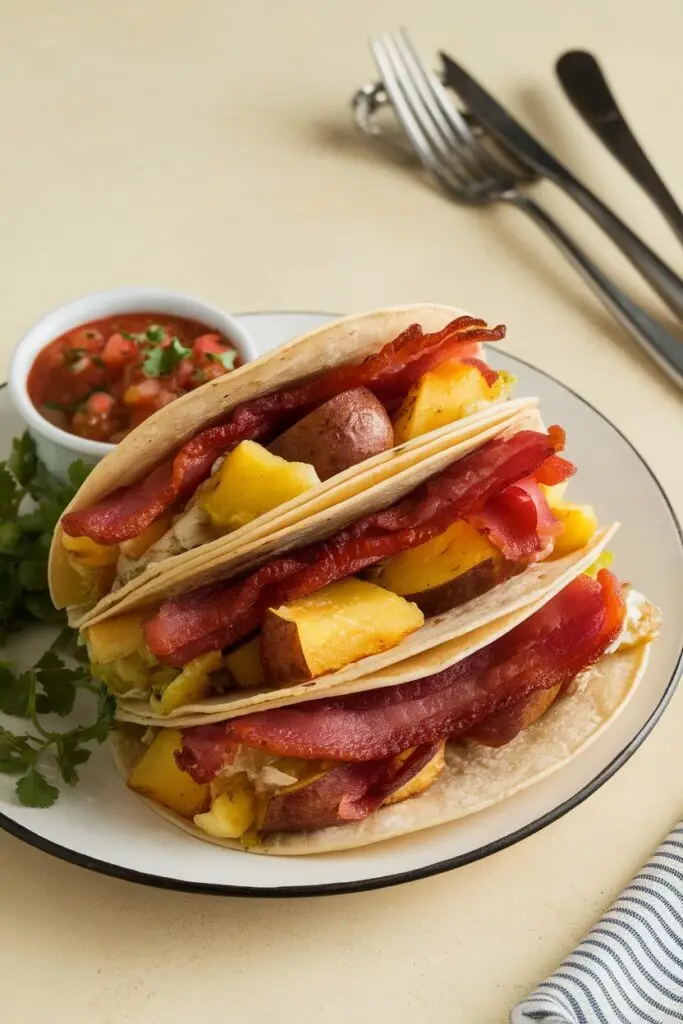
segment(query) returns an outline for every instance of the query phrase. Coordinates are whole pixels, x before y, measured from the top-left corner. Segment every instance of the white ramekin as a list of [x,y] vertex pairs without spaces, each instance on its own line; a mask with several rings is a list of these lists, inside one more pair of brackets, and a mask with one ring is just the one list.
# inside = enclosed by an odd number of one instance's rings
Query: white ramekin
[[71,462],[79,458],[88,463],[95,463],[116,447],[112,444],[85,439],[58,428],[43,417],[32,403],[27,390],[27,377],[37,353],[54,339],[75,328],[98,319],[128,313],[147,313],[177,316],[195,320],[224,335],[238,350],[244,363],[252,361],[257,355],[254,343],[246,329],[233,317],[216,306],[190,295],[153,287],[125,287],[91,294],[64,304],[41,318],[18,342],[11,357],[8,380],[9,391],[13,404],[25,422],[41,459],[50,471],[64,480]]

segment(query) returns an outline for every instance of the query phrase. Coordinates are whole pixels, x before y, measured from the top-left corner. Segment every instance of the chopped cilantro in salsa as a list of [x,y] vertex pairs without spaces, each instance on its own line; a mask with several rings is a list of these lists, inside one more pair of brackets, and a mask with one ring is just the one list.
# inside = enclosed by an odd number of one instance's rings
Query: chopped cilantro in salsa
[[151,414],[175,399],[214,378],[235,369],[240,363],[239,354],[227,338],[194,321],[157,314],[129,314],[100,320],[74,329],[50,343],[38,354],[29,373],[28,390],[33,403],[45,418],[62,429],[93,440],[116,443]]

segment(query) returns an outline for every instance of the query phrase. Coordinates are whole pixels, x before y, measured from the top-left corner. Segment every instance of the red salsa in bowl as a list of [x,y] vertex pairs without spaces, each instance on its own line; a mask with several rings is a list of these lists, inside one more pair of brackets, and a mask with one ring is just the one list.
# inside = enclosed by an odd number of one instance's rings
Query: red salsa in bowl
[[103,318],[72,329],[52,341],[37,353],[28,375],[27,388],[30,399],[42,416],[57,427],[70,433],[99,442],[117,443],[145,419],[168,403],[212,379],[234,370],[242,361],[238,350],[225,336],[194,320],[163,314],[132,313]]

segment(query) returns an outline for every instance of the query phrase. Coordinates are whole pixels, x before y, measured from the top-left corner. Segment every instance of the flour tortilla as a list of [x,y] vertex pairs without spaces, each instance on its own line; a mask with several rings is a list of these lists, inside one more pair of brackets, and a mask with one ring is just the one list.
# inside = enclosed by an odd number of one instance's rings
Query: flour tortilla
[[335,492],[334,504],[327,499],[323,508],[314,504],[305,510],[308,514],[291,522],[286,516],[283,526],[279,521],[260,526],[241,544],[233,545],[228,537],[150,567],[154,574],[106,597],[78,623],[82,629],[108,618],[156,606],[162,601],[216,581],[224,581],[242,572],[252,570],[287,551],[292,551],[323,539],[368,514],[395,503],[428,479],[495,437],[512,435],[522,429],[543,429],[541,418],[535,406],[524,402],[511,418],[483,426],[474,434],[464,439],[450,426],[446,436],[440,431],[419,451],[397,451],[392,472],[383,474],[383,479],[373,479],[374,470],[364,471],[356,479],[345,481]]
[[164,599],[257,566],[286,550],[300,547],[326,536],[417,487],[420,482],[494,437],[526,428],[538,429],[540,420],[533,399],[504,404],[494,416],[478,416],[464,429],[451,425],[395,448],[341,474],[315,490],[311,498],[296,498],[241,529],[193,550],[151,564],[143,574],[107,596],[81,617],[77,624],[85,627],[106,618],[147,607]]
[[[414,304],[350,316],[326,325],[277,349],[261,358],[215,380],[173,402],[145,421],[96,466],[68,507],[69,512],[90,506],[117,489],[131,484],[148,474],[198,432],[224,419],[236,405],[264,394],[299,383],[322,372],[344,364],[358,362],[396,337],[411,324],[419,322],[426,334],[437,331],[464,312],[460,309],[434,304]],[[52,600],[58,609],[73,604],[73,592],[78,589],[79,579],[61,543],[62,527],[57,525],[51,546],[48,571]],[[131,583],[133,589],[150,578],[144,573]],[[85,614],[83,610],[72,615],[72,621],[77,621]],[[176,557],[192,557],[192,551]],[[158,574],[159,564],[151,567]]]
[[457,608],[432,618],[394,648],[360,660],[337,671],[304,683],[267,691],[242,690],[223,696],[215,696],[179,709],[164,718],[154,714],[147,700],[124,700],[117,701],[117,718],[121,721],[164,727],[188,727],[222,721],[252,711],[270,709],[332,695],[336,696],[394,685],[442,671],[505,634],[538,610],[577,576],[591,566],[618,528],[615,524],[599,531],[586,547],[561,559],[533,564],[524,572],[505,581],[491,591]]
[[[502,748],[489,748],[470,740],[448,744],[445,768],[435,783],[423,794],[376,811],[361,821],[305,833],[275,833],[247,852],[287,856],[319,854],[356,848],[448,823],[490,808],[560,769],[597,739],[627,705],[646,669],[650,643],[644,643],[604,657],[595,666],[580,677],[577,691],[572,696],[559,698],[543,716]],[[112,740],[116,763],[125,779],[144,750],[141,740],[144,730],[141,726],[121,725]],[[244,851],[240,841],[215,839],[189,821],[148,799],[141,797],[160,816],[194,837],[229,849]]]

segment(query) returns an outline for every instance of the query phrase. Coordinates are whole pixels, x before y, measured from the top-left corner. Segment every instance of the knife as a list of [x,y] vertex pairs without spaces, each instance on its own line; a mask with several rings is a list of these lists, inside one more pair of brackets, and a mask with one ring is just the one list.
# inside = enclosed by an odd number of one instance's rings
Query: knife
[[593,218],[679,318],[683,321],[683,281],[615,214],[532,136],[488,93],[457,62],[441,51],[445,84],[455,90],[467,106],[471,114],[506,148],[511,151],[524,163],[559,186]]
[[568,98],[590,128],[657,205],[678,237],[683,241],[683,213],[640,145],[623,115],[596,59],[592,54],[582,51],[568,51],[559,58],[556,64],[556,72]]

